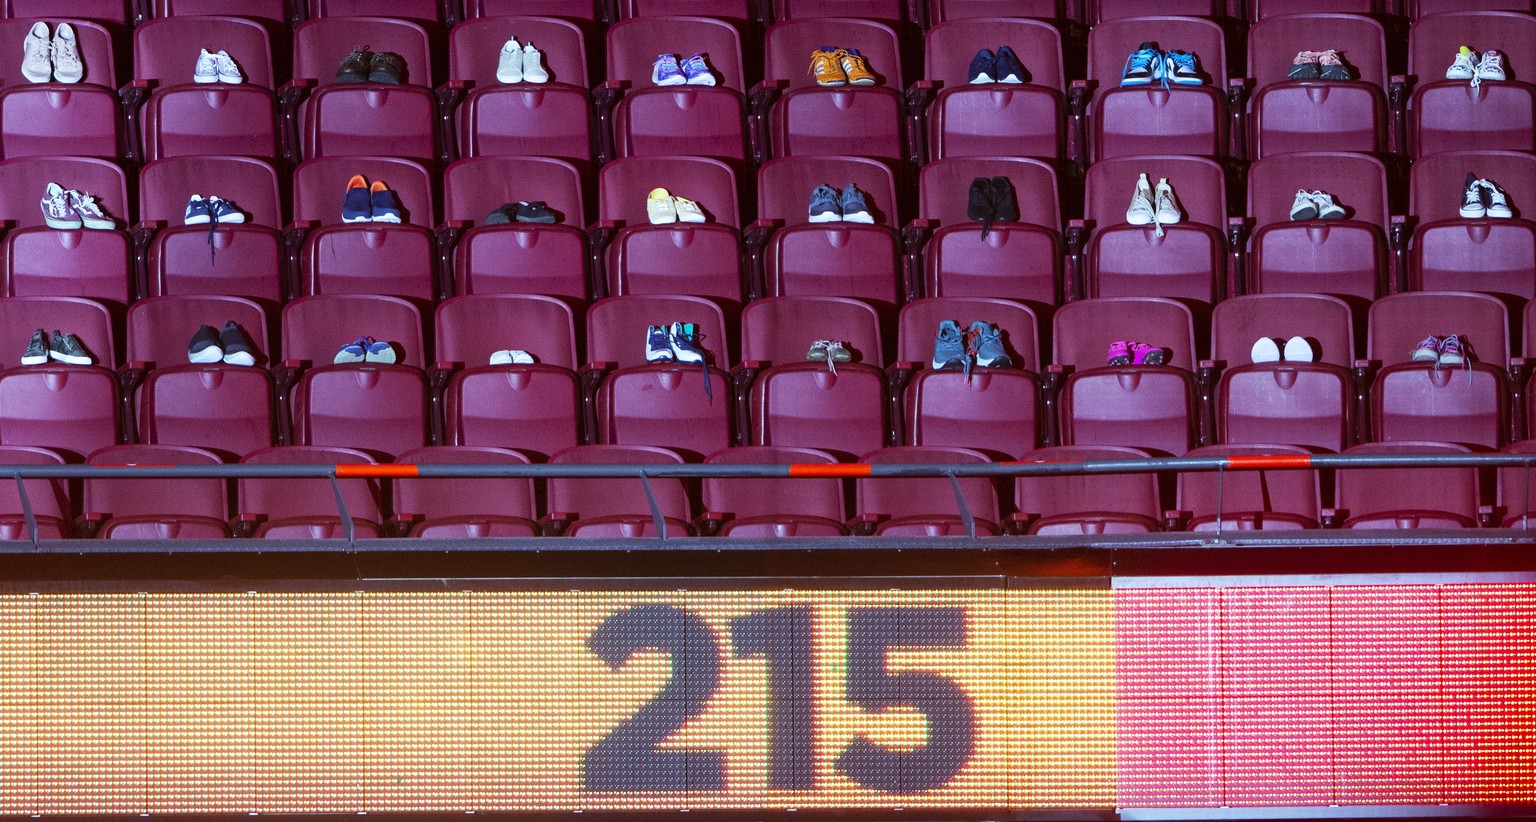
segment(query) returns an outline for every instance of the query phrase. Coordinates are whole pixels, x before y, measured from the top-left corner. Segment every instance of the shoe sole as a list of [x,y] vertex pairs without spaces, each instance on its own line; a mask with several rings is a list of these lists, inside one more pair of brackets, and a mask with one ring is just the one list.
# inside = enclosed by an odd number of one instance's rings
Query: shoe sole
[[212,222],[211,217],[205,215],[203,216],[197,216],[188,218],[184,218],[184,225],[204,225]]
[[1437,360],[1437,364],[1442,365],[1461,365],[1465,363],[1465,357],[1452,357],[1440,356]]
[[668,354],[659,354],[661,355],[647,353],[647,363],[654,363],[669,364],[673,362],[672,357]]
[[1155,221],[1164,225],[1170,225],[1179,223],[1182,219],[1182,215],[1178,214],[1163,213],[1159,213]]
[[969,80],[969,84],[977,85],[984,84],[991,84],[997,82],[993,77],[985,74],[981,74]]
[[809,215],[808,220],[811,223],[822,223],[839,222],[843,221],[843,215],[831,212],[817,214],[814,213]]
[[1134,226],[1144,226],[1149,225],[1154,221],[1154,217],[1149,214],[1132,214],[1128,213],[1126,217],[1127,223]]
[[220,75],[218,79],[219,83],[230,85],[238,85],[244,83],[244,77],[228,77]]
[[[221,225],[237,225],[246,223],[246,219],[244,214],[237,213],[222,217],[215,222]],[[397,219],[392,222],[398,222]],[[385,222],[389,222],[387,219]]]
[[29,82],[36,83],[46,83],[52,81],[52,72],[50,68],[49,72],[39,74],[39,73],[28,72],[25,70],[22,71],[23,75]]
[[391,215],[377,216],[377,215],[372,218],[372,222],[379,223],[385,223],[398,224],[402,222],[399,216]]
[[847,84],[847,80],[831,80],[825,81],[818,79],[816,82],[818,86],[825,87],[839,87]]
[[686,85],[703,86],[712,87],[716,85],[715,79],[711,76],[707,77],[691,78],[687,80]]
[[211,346],[195,352],[188,351],[188,361],[195,364],[205,364],[216,363],[222,361],[224,357],[222,350],[215,346]]
[[998,83],[1005,84],[1023,84],[1024,82],[1022,78],[1016,75],[1007,75],[997,80]]
[[345,223],[360,223],[373,222],[374,218],[368,215],[363,216],[353,217],[343,216],[342,221]]
[[83,74],[79,76],[69,77],[60,76],[55,73],[54,80],[59,83],[68,84],[78,84],[83,78]]
[[653,79],[653,84],[660,87],[672,87],[684,85],[687,83],[686,78],[680,76],[674,79],[670,78],[666,80],[659,80]]
[[1337,209],[1335,210],[1325,210],[1319,214],[1319,219],[1330,220],[1343,219],[1345,216],[1345,211],[1341,209]]
[[243,352],[239,352],[232,354],[227,354],[222,359],[223,363],[236,366],[255,366],[255,360],[252,354]]
[[221,81],[216,73],[215,75],[209,76],[194,75],[194,83],[199,84],[215,84]]
[[1423,352],[1422,354],[1416,351],[1412,357],[1412,362],[1429,363],[1433,363],[1439,361],[1439,356],[1437,352]]
[[1470,210],[1462,207],[1459,211],[1460,216],[1464,218],[1474,219],[1483,217],[1487,215],[1486,209]]
[[678,223],[678,218],[674,215],[665,216],[659,217],[655,215],[648,215],[649,222],[653,225],[666,225]]
[[1513,217],[1513,212],[1507,209],[1503,210],[1488,209],[1486,212],[1486,217],[1501,219],[1508,219]]
[[1013,364],[1010,357],[1005,356],[1001,356],[990,359],[984,360],[978,357],[975,364],[979,367],[998,368],[1011,368]]
[[1447,72],[1446,79],[1451,80],[1471,80],[1475,76],[1471,73],[1455,73]]
[[1140,362],[1132,362],[1132,364],[1139,365],[1164,365],[1166,361],[1164,354],[1159,350],[1154,352],[1150,352],[1143,356]]
[[50,352],[50,358],[56,360],[73,365],[92,365],[92,360],[88,357],[83,357],[64,355],[53,352]]
[[366,362],[366,354],[360,356],[344,353],[338,353],[333,360],[333,364],[349,364]]
[[59,230],[77,230],[83,228],[83,223],[79,221],[64,221],[51,218],[45,217],[45,223],[47,227]]
[[1106,364],[1109,366],[1124,366],[1132,364],[1132,358],[1129,354],[1122,356],[1118,356],[1106,359]]
[[952,370],[963,369],[964,365],[963,360],[957,358],[953,358],[941,362],[936,359],[931,360],[932,367],[936,370]]
[[1315,70],[1299,72],[1293,70],[1287,74],[1288,79],[1300,81],[1321,79],[1321,75]]
[[23,356],[20,360],[20,364],[25,366],[38,365],[47,363],[50,358],[46,355],[40,356],[31,356],[33,357]]
[[877,81],[873,78],[863,78],[865,79],[851,80],[847,81],[850,85],[863,86],[870,86],[875,85]]
[[1317,209],[1315,208],[1307,208],[1291,212],[1290,218],[1294,221],[1303,221],[1316,219],[1318,215]]
[[1502,74],[1496,75],[1481,74],[1476,76],[1480,80],[1503,81],[1506,79],[1506,75]]
[[1171,82],[1177,85],[1204,85],[1204,80],[1197,78],[1170,78],[1170,82]]
[[107,221],[86,219],[82,221],[83,228],[97,230],[116,230],[116,223],[113,221]]
[[523,78],[521,76],[513,78],[499,74],[495,77],[501,84],[519,84],[523,82]]
[[1145,78],[1123,78],[1120,83],[1120,87],[1131,87],[1145,85],[1149,85],[1154,81],[1151,77]]
[[546,76],[537,78],[529,78],[525,76],[524,82],[529,84],[540,85],[549,82],[550,77]]
[[874,220],[872,216],[866,212],[856,212],[851,214],[845,212],[841,221],[846,222],[866,224],[873,224]]

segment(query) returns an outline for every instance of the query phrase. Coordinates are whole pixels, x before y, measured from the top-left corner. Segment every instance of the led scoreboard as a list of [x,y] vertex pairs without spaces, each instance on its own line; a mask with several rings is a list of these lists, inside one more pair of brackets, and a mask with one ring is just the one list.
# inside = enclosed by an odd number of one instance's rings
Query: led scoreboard
[[981,577],[887,587],[807,581],[769,590],[707,579],[630,589],[506,589],[382,583],[368,588],[227,592],[182,588],[124,590],[86,584],[0,588],[0,813],[65,814],[791,809],[1136,809],[1527,804],[1536,799],[1536,587],[1515,578],[1477,582],[1380,584],[1060,583]]

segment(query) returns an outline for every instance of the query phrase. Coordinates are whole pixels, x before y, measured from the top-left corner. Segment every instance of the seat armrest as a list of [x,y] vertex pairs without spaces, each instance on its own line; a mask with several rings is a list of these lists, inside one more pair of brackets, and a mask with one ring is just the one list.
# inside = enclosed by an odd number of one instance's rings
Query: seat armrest
[[873,534],[878,524],[888,518],[880,514],[866,513],[857,516],[848,522],[849,534],[855,536],[869,536]]
[[564,536],[574,522],[576,517],[573,513],[553,511],[538,521],[541,536],[553,537]]

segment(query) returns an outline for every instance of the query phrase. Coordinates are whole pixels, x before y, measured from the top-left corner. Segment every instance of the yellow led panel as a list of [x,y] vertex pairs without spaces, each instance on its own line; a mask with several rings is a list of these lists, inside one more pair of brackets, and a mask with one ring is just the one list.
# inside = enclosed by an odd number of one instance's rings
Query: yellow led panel
[[38,660],[36,652],[36,597],[23,594],[0,594],[0,814],[34,813],[37,809],[37,785],[32,777],[39,769],[36,734],[38,709],[34,684]]

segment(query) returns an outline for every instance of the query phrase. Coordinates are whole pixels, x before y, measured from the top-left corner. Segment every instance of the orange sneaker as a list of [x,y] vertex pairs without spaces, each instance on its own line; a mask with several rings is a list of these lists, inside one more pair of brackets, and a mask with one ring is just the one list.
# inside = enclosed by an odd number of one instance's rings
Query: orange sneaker
[[817,84],[821,86],[842,86],[849,80],[839,56],[842,52],[831,47],[824,47],[813,51],[809,71],[814,77]]
[[839,59],[842,72],[846,75],[848,83],[855,85],[874,85],[878,79],[871,70],[867,61],[856,49],[840,49],[835,53]]

